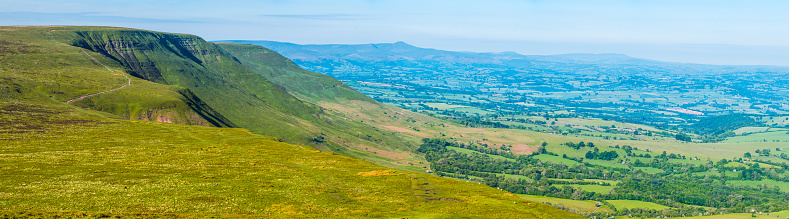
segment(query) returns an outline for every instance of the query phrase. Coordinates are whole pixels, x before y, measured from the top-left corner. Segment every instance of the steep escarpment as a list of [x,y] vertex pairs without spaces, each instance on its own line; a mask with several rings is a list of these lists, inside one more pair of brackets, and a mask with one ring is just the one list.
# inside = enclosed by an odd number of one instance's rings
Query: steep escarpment
[[315,126],[325,123],[320,119],[321,111],[319,107],[298,100],[282,88],[244,66],[233,57],[214,44],[192,35],[164,33],[140,30],[116,28],[71,28],[61,31],[53,32],[55,39],[108,57],[127,69],[134,76],[149,81],[188,89],[198,98],[236,126],[249,129],[257,133],[276,136],[288,141],[298,143],[308,143],[320,130]]

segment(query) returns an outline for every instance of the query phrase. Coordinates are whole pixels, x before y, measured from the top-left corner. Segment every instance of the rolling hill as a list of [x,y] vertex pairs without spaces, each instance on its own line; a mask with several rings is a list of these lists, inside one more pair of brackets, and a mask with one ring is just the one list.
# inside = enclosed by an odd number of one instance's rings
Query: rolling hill
[[[404,138],[391,131],[381,130],[359,118],[346,119],[349,111],[338,112],[334,109],[349,109],[350,104],[379,105],[345,86],[316,74],[303,81],[317,80],[333,87],[313,95],[304,94],[315,87],[298,90],[299,83],[275,85],[277,74],[302,71],[281,60],[280,66],[245,65],[223,49],[196,36],[107,27],[80,27],[36,26],[32,27],[0,27],[0,142],[0,168],[3,184],[0,188],[0,213],[5,217],[99,217],[116,216],[139,217],[489,217],[570,218],[579,216],[526,200],[487,186],[383,167],[335,153],[282,142],[306,142],[330,148],[329,140],[376,142],[382,144]],[[401,109],[379,107],[372,110],[404,116]],[[299,79],[298,75],[282,76],[280,82]],[[393,150],[366,151],[383,154]],[[269,80],[261,72],[270,69]],[[403,151],[411,151],[404,142]],[[265,132],[277,137],[258,135]]]

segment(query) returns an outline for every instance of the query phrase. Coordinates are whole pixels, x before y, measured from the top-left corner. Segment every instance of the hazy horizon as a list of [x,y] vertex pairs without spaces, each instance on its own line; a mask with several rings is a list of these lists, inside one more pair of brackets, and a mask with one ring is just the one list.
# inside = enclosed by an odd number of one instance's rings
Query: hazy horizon
[[727,65],[774,65],[789,66],[789,32],[785,27],[789,22],[782,9],[789,8],[789,1],[667,1],[651,2],[616,0],[588,2],[584,1],[498,1],[488,2],[464,1],[392,1],[370,0],[344,1],[237,1],[230,3],[207,1],[105,1],[87,0],[63,2],[50,0],[16,1],[0,0],[0,25],[94,25],[127,27],[158,31],[195,34],[210,41],[225,40],[266,40],[304,44],[354,44],[404,42],[420,47],[452,51],[491,52],[513,51],[525,55],[547,55],[577,53],[617,53],[639,58],[676,62]]

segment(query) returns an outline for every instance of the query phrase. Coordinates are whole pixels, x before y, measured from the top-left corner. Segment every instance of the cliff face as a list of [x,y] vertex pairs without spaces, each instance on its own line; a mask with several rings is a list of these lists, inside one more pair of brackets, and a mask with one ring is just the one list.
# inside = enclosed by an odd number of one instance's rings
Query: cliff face
[[[309,129],[306,124],[321,123],[319,108],[311,104],[302,102],[277,85],[243,65],[234,57],[215,44],[207,42],[199,37],[191,35],[163,33],[139,30],[115,28],[75,28],[70,31],[58,31],[54,38],[108,57],[126,68],[129,73],[136,77],[152,82],[186,88],[195,98],[180,97],[186,100],[197,99],[202,101],[189,106],[205,106],[195,112],[214,112],[226,118],[225,124],[246,128],[258,133],[277,136],[289,141],[301,143],[308,142],[319,129]],[[135,114],[140,119],[151,120],[165,120],[159,118],[160,111],[149,111]],[[224,120],[217,116],[213,119],[205,117],[207,122],[212,124]]]
[[[222,64],[222,58],[229,58],[211,43],[207,43],[197,36],[159,33],[155,32],[135,30],[117,30],[113,31],[99,30],[91,30],[89,31],[74,31],[78,38],[72,39],[72,44],[110,57],[121,63],[132,71],[135,76],[154,82],[173,85],[179,85],[190,80],[184,80],[183,75],[172,74],[170,68],[175,67],[180,70],[188,70],[197,71],[206,70],[211,65]],[[163,73],[160,68],[167,68]],[[205,74],[202,76],[210,76]]]

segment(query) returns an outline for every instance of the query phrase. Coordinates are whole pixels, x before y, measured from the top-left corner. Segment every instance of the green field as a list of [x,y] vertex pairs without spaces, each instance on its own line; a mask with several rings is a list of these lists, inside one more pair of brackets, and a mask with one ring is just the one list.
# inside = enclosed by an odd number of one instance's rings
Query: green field
[[665,172],[663,170],[655,168],[649,167],[635,167],[632,169],[636,170],[640,170],[648,174],[653,174]]
[[723,142],[728,143],[736,143],[759,142],[789,142],[789,134],[785,131],[776,131],[774,132],[767,132],[755,133],[742,136],[737,136],[728,138]]
[[557,164],[563,164],[569,166],[573,166],[581,163],[578,162],[573,160],[572,160],[561,158],[563,157],[549,155],[547,154],[541,154],[533,156],[533,158],[538,159],[542,161],[549,162]]
[[[789,160],[784,159],[779,157],[770,156],[770,157],[759,156],[757,157],[752,157],[753,161],[768,161],[773,162],[778,164],[785,163],[789,163]],[[766,165],[768,166],[772,166],[772,165],[761,163],[760,162],[760,166]],[[773,167],[775,167],[774,165]]]
[[594,192],[602,194],[606,194],[614,188],[614,186],[591,185],[590,185],[576,185],[574,186],[585,191],[590,192]]
[[604,205],[601,206],[598,210],[595,204],[599,202],[588,200],[575,200],[556,198],[540,196],[530,195],[517,195],[524,199],[533,201],[541,203],[549,203],[553,205],[561,205],[566,208],[572,209],[578,212],[582,212],[591,213],[597,209],[596,213],[597,212],[613,212],[610,208]]
[[750,167],[742,163],[736,162],[730,162],[723,166],[728,167],[741,167],[750,168]]
[[611,185],[615,185],[619,184],[619,181],[608,180],[594,179],[583,179],[583,181],[597,182],[600,183],[609,183]]
[[736,135],[740,135],[753,133],[764,132],[771,128],[767,127],[743,127],[733,131]]
[[706,175],[713,176],[720,176],[720,174],[717,170],[711,169],[711,170],[704,172],[696,172],[692,174],[695,176],[708,176]]
[[777,212],[769,213],[769,217],[770,216],[781,218],[789,218],[789,211],[779,211],[781,212]]
[[625,208],[631,209],[635,208],[650,209],[657,210],[661,210],[669,208],[669,207],[658,204],[647,202],[632,200],[607,200],[607,202],[613,205],[618,209]]
[[670,159],[669,162],[672,163],[679,163],[688,164],[699,165],[703,165],[708,164],[709,161],[700,159],[696,160],[688,159]]
[[616,160],[612,161],[599,160],[591,159],[585,159],[584,162],[587,163],[600,166],[610,167],[615,168],[626,169],[630,168],[626,165],[620,163],[622,162],[616,162]]

